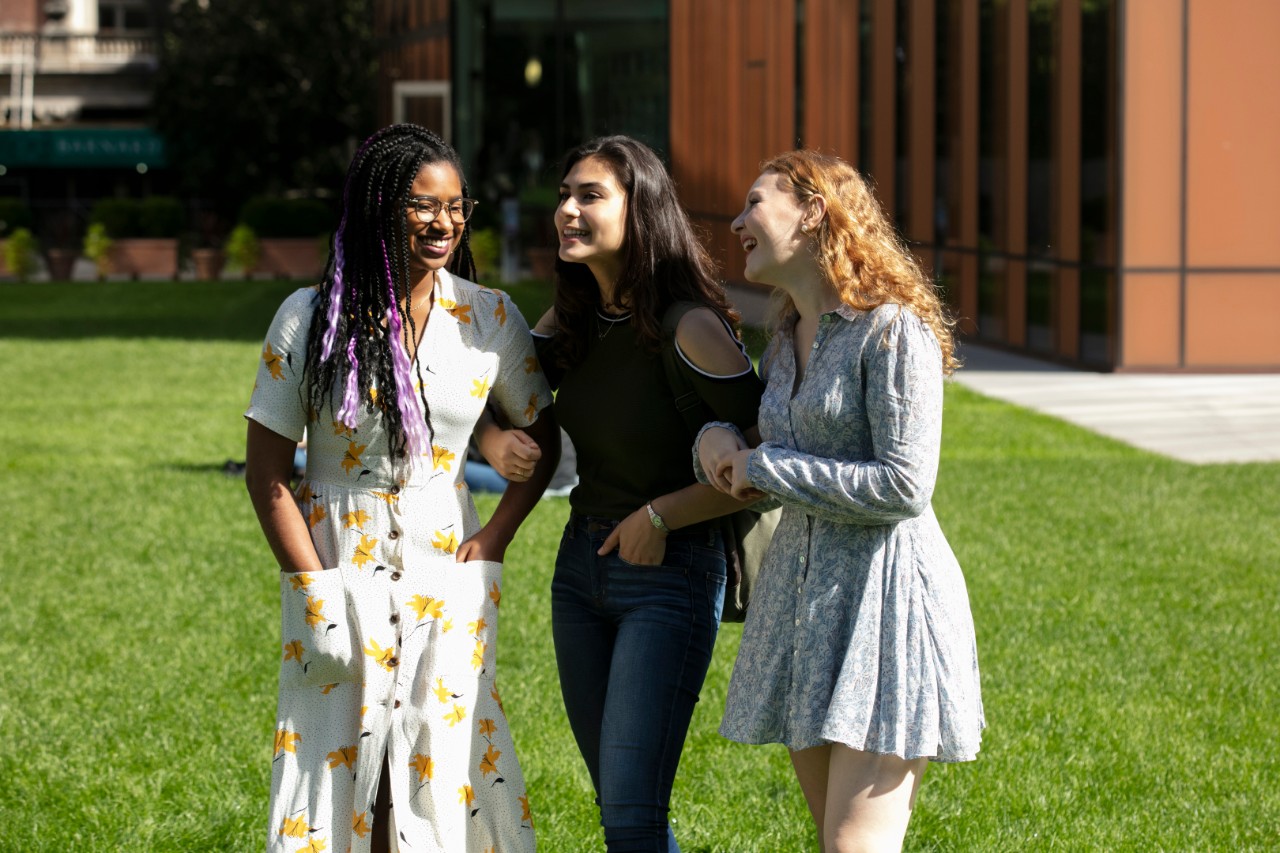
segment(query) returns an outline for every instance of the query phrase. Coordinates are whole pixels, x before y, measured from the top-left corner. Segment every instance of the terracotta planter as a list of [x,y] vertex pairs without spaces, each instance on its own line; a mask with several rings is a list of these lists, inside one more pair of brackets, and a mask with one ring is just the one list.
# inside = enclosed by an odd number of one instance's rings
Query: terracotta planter
[[73,267],[79,253],[75,250],[69,249],[51,248],[46,250],[46,260],[51,281],[69,281],[72,276]]
[[323,274],[327,258],[327,247],[321,238],[259,238],[260,254],[256,270],[279,278],[318,281]]
[[219,249],[204,248],[204,249],[192,249],[192,259],[195,270],[195,276],[197,280],[206,281],[217,280],[221,273],[225,260],[225,253]]
[[178,241],[174,238],[124,238],[114,240],[109,257],[110,265],[113,272],[130,276],[135,279],[145,278],[164,279],[176,278],[178,274]]

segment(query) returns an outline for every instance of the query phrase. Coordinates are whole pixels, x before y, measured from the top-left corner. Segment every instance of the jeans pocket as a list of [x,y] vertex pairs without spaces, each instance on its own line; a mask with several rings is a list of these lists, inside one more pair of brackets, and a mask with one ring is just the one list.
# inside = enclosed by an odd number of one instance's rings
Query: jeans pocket
[[281,623],[283,650],[281,686],[293,687],[318,686],[360,680],[359,644],[354,639],[355,627],[347,606],[345,583],[340,568],[318,572],[298,573],[281,573]]

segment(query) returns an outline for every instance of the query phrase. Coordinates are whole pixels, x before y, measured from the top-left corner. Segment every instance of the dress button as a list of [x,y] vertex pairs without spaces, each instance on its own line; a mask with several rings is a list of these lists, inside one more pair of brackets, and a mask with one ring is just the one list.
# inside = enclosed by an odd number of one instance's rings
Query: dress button
[[396,495],[400,494],[401,490],[400,485],[394,485],[389,490],[392,495]]
[[815,350],[819,348],[819,344],[816,340],[812,345],[812,349]]
[[388,535],[388,539],[395,540],[399,538],[400,534],[397,530],[391,530]]
[[797,628],[800,625],[800,621],[798,618],[794,620],[794,624]]
[[389,578],[393,581],[397,581],[401,579],[401,572],[397,571],[393,571]]
[[389,666],[394,667],[398,665],[398,658],[392,656],[387,662]]
[[399,700],[395,700],[393,707],[396,708],[400,708],[401,706],[401,701]]
[[391,624],[397,624],[400,620],[399,614],[392,614],[389,620]]

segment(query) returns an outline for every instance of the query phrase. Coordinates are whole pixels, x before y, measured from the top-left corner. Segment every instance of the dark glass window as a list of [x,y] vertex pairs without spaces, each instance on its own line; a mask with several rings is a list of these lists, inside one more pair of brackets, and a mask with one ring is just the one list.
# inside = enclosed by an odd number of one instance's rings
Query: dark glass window
[[1116,12],[1113,0],[1097,0],[1084,5],[1082,21],[1081,164],[1081,211],[1080,352],[1082,360],[1104,364],[1112,362],[1111,342],[1115,332],[1114,301],[1116,258],[1115,224],[1117,215],[1116,172],[1117,129],[1116,107]]

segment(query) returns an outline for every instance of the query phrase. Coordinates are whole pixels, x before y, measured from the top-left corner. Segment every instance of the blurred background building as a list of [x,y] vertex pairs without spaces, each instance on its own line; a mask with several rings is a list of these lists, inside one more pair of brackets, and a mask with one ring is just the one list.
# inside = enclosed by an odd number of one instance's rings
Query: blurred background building
[[[551,224],[562,153],[593,134],[627,133],[650,143],[668,160],[689,208],[731,281],[741,278],[742,256],[727,228],[763,158],[802,145],[839,154],[871,176],[886,207],[944,288],[967,337],[1045,358],[1105,370],[1280,370],[1280,166],[1280,54],[1271,44],[1280,29],[1280,4],[1272,0],[616,0],[365,0],[372,48],[369,127],[407,119],[436,128],[459,149],[481,200],[477,224],[503,234],[533,273],[545,273],[555,245]],[[165,179],[166,148],[149,131],[144,107],[154,28],[169,26],[166,8],[244,4],[242,0],[202,0],[152,5],[136,0],[5,0],[0,10],[0,90],[7,130],[0,132],[0,191],[33,200],[145,192],[138,178]],[[156,156],[109,164],[59,162],[23,136],[127,132]],[[116,152],[123,146],[72,146],[73,135],[52,150]],[[308,179],[295,177],[272,191],[299,191]]]

